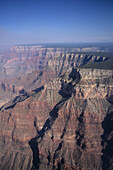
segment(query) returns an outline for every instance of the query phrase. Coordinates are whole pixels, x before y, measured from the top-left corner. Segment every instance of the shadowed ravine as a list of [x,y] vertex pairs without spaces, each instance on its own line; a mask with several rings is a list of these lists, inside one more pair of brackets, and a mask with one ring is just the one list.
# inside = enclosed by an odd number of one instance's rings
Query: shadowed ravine
[[23,91],[23,93],[11,100],[3,106],[0,112],[0,152],[1,150],[0,159],[0,170],[20,170],[24,169],[29,170],[76,170],[113,170],[113,79],[111,71],[86,69],[76,69],[72,67],[59,78],[53,80],[41,87],[27,92]]
[[33,165],[31,169],[32,170],[34,166],[35,167],[38,169],[39,169],[40,161],[39,152],[38,143],[41,142],[41,139],[42,141],[45,134],[48,130],[50,130],[53,125],[55,121],[58,117],[58,112],[60,109],[69,98],[70,97],[68,97],[63,99],[58,103],[56,105],[49,114],[50,116],[45,122],[43,128],[39,131],[37,131],[37,136],[33,138],[29,141],[29,144],[32,150],[33,154]]
[[[49,114],[49,117],[45,122],[42,129],[39,132],[37,129],[35,125],[34,125],[36,129],[37,132],[37,136],[36,136],[29,141],[29,144],[33,153],[33,164],[31,170],[35,169],[39,169],[40,163],[40,158],[38,144],[42,141],[44,136],[47,131],[51,129],[55,121],[58,117],[58,113],[61,108],[65,103],[71,96],[74,91],[75,94],[75,90],[73,89],[73,85],[69,83],[70,84],[66,83],[65,86],[62,82],[61,85],[61,90],[60,88],[59,93],[62,97],[62,98],[54,107]],[[72,78],[72,81],[76,79],[77,79],[76,84],[80,81],[80,75],[78,74],[76,78],[76,69],[72,69],[72,71],[69,76],[69,78]],[[63,140],[62,140],[59,145],[54,154],[53,161],[53,169],[55,168],[54,165],[55,160],[57,153],[61,148],[63,143]],[[66,130],[65,127],[66,129],[66,125],[68,122],[68,118],[64,128],[63,132],[61,136],[61,140],[62,139],[64,135]],[[48,157],[48,163],[50,163],[50,157]],[[68,89],[68,92],[65,90]],[[74,85],[75,87],[75,84]],[[70,115],[69,116],[70,118]]]

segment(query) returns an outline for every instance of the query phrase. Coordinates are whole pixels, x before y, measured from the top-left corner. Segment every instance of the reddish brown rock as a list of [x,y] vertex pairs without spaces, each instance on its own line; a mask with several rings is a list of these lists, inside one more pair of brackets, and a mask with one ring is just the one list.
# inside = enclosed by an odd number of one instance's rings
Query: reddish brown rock
[[[76,70],[75,68],[72,68],[67,71],[65,75],[36,90],[17,97],[2,107],[0,114],[0,145],[1,149],[0,162],[0,169],[37,169],[73,169],[77,170],[95,169],[97,170],[106,167],[112,170],[112,151],[110,156],[108,152],[110,146],[109,141],[112,147],[112,121],[113,105],[112,100],[109,100],[113,92],[113,81],[112,77],[113,73],[112,71],[108,71],[85,69]],[[110,127],[107,130],[107,122],[109,122]]]
[[[9,52],[3,53],[0,57],[0,78],[1,84],[3,83],[0,93],[0,106],[1,106],[6,102],[7,102],[13,97],[18,94],[26,91],[33,90],[37,88],[46,84],[55,78],[56,78],[62,75],[72,66],[77,66],[75,67],[89,63],[100,62],[107,59],[107,57],[102,56],[94,55],[78,54],[73,52],[73,53],[70,51],[80,51],[80,49],[66,48],[51,48],[39,46],[15,46],[11,48]],[[84,48],[83,51],[85,50]]]

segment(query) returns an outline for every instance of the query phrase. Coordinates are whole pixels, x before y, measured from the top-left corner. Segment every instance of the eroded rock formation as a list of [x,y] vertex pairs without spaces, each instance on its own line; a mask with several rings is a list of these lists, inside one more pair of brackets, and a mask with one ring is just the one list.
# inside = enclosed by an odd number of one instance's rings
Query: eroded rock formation
[[[67,49],[60,48],[62,49],[52,48],[43,48],[39,46],[28,47],[26,46],[14,46],[8,54],[7,53],[3,56],[0,56],[0,81],[1,81],[0,85],[2,89],[0,95],[0,105],[9,100],[14,96],[19,94],[19,92],[23,89],[26,91],[32,90],[46,84],[50,81],[62,75],[72,66],[78,66],[83,65],[87,63],[91,63],[100,62],[108,59],[108,57],[92,55],[81,54],[71,53],[66,53],[66,51],[70,51],[70,50],[66,48]],[[13,88],[13,90],[9,90],[9,89]]]
[[69,169],[81,170],[92,169],[113,169],[112,162],[112,141],[113,137],[112,135],[113,129],[112,124],[113,102],[112,98],[113,94],[113,71],[107,70],[77,69],[72,66],[64,75],[33,91],[22,94],[18,96],[2,107],[0,113],[0,147],[1,151],[0,160],[0,169],[39,169]]

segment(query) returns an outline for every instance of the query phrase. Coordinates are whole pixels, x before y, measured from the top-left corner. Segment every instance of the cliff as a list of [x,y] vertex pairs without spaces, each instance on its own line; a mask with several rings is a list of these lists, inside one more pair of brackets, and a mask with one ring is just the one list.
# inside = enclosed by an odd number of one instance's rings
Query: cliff
[[58,55],[60,54],[56,54],[53,58],[48,61],[48,66],[52,68],[54,71],[55,69],[56,74],[59,75],[64,74],[66,70],[73,66],[77,67],[83,65],[87,63],[87,64],[90,63],[100,62],[105,60],[108,58],[104,56],[88,55],[84,54],[68,53],[64,54],[66,53],[61,53],[63,54]]
[[75,67],[71,67],[65,74],[43,86],[30,92],[25,93],[16,97],[2,107],[0,113],[0,147],[1,151],[0,160],[0,169],[70,169],[83,169],[112,169],[113,159],[113,135],[112,137],[113,128],[113,71],[109,70],[77,69]]
[[[28,74],[22,75],[18,77],[8,80],[9,83],[14,85],[17,86],[24,86],[24,88],[28,90],[33,89],[34,89],[43,85],[47,83],[54,78],[56,78],[61,75],[65,73],[71,66],[75,66],[75,67],[86,64],[87,63],[92,63],[99,62],[103,61],[107,59],[107,57],[95,56],[91,55],[68,53],[67,54],[63,53],[58,53],[56,52],[48,61],[45,65],[45,67],[43,63],[43,68],[37,69]],[[45,53],[46,57],[49,58],[47,56],[51,54],[49,54]],[[37,63],[37,62],[38,61],[34,62]]]
[[[102,61],[107,57],[95,56],[99,54],[92,55],[84,54],[81,55],[79,52],[83,52],[84,53],[86,51],[97,52],[100,50],[96,47],[84,48],[52,48],[40,46],[13,46],[10,50],[9,52],[5,52],[2,54],[0,54],[0,80],[2,80],[5,78],[10,78],[19,76],[30,73],[35,70],[38,69],[42,68],[46,66],[48,61],[50,66],[52,61],[53,63],[57,62],[57,68],[59,65],[60,70],[60,74],[62,71],[62,67],[65,69],[66,69],[68,63],[69,63],[69,67],[68,68],[73,65],[77,65],[76,66],[83,64],[81,65],[88,63],[89,61],[94,62],[92,63]],[[64,66],[61,66],[61,62],[64,65]],[[48,60],[53,59],[50,61]],[[76,53],[78,52],[79,54]]]
[[[4,61],[3,59],[5,58],[4,56],[2,60],[0,60],[5,62],[2,67],[5,69],[5,73],[4,73],[6,77],[4,80],[2,80],[4,76],[2,76],[1,83],[2,90],[0,94],[1,102],[1,104],[8,100],[9,98],[9,101],[12,96],[18,95],[20,90],[24,89],[24,91],[29,91],[44,85],[55,78],[56,78],[64,74],[71,66],[75,66],[75,67],[86,64],[87,63],[92,63],[99,62],[97,63],[104,61],[108,59],[108,57],[95,55],[91,55],[71,53],[59,52],[65,50],[63,49],[48,48],[34,47],[30,48],[24,47],[15,47],[10,55],[11,56]],[[4,84],[4,88],[3,89],[2,84]],[[14,90],[10,90],[8,89],[13,89]],[[14,56],[13,54],[15,54],[15,58]],[[24,59],[22,59],[23,57],[24,55]],[[5,87],[5,92],[4,90]]]

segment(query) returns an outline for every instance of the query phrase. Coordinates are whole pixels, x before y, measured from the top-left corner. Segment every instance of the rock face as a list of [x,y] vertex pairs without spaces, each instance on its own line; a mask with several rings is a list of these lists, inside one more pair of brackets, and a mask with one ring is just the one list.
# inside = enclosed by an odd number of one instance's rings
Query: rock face
[[7,102],[13,97],[11,96],[16,96],[22,88],[22,86],[18,87],[16,87],[13,85],[9,83],[9,84],[5,82],[0,82],[0,107]]
[[[25,91],[32,90],[39,87],[44,85],[55,78],[56,78],[64,74],[71,66],[75,66],[75,67],[86,64],[87,63],[92,63],[99,62],[103,61],[107,59],[107,57],[96,56],[92,55],[80,54],[65,52],[70,50],[69,49],[65,49],[61,48],[62,49],[50,48],[43,48],[39,46],[23,47],[25,46],[16,46],[11,49],[11,52],[4,54],[4,56],[0,55],[0,72],[1,80],[0,78],[1,83],[0,86],[2,90],[1,89],[0,98],[0,105],[1,105],[5,102],[11,99],[12,96],[18,95],[20,91],[24,89]],[[14,90],[9,90],[9,87],[11,88]]]
[[96,170],[103,169],[113,169],[113,103],[113,71],[108,70],[77,69],[74,67],[70,67],[65,74],[43,86],[30,92],[26,92],[13,99],[1,108],[0,115],[0,148],[1,152],[0,157],[0,170],[19,169],[41,169],[69,169],[69,170],[73,169],[77,170],[96,169]]
[[[43,67],[47,64],[48,60],[53,58],[55,55],[55,59],[58,56],[57,64],[61,57],[62,57],[61,53],[64,54],[71,52],[82,52],[89,51],[93,52],[104,51],[109,51],[108,49],[104,48],[102,49],[98,47],[80,48],[55,48],[57,47],[51,48],[38,45],[36,46],[15,46],[11,48],[9,52],[5,52],[2,54],[0,54],[0,81],[4,79],[5,78],[9,78],[20,76],[24,74],[28,74],[37,69],[39,69]],[[70,54],[65,55],[67,56],[64,55],[62,62],[64,63],[64,57],[65,57],[70,61],[66,61],[67,63],[70,62],[72,65],[73,63],[74,58],[78,61],[82,64],[87,61],[91,60],[89,59],[93,60],[93,57],[98,60],[98,57],[94,56],[85,57],[88,59],[85,61],[84,58],[85,60],[84,54],[82,57],[78,56],[74,57],[74,54],[71,57]],[[81,60],[83,59],[84,61]],[[62,68],[60,71],[61,72]]]
[[27,49],[21,50],[17,48],[16,50],[11,50],[10,52],[4,53],[1,55],[0,56],[0,71],[1,75],[0,76],[1,80],[11,77],[10,78],[17,76],[21,76],[20,75],[31,73],[34,70],[42,67],[46,64],[48,60],[51,55],[49,52],[49,57],[46,53],[45,49],[43,50],[39,48],[40,49],[34,50],[36,49],[32,50]]
[[63,54],[58,55],[60,54],[54,56],[53,58],[48,61],[48,66],[52,68],[54,71],[55,69],[56,74],[59,75],[64,74],[66,70],[73,66],[77,67],[83,65],[87,63],[92,63],[99,62],[103,61],[107,59],[107,57],[96,56],[83,54],[69,53],[61,53]]
[[[30,88],[33,89],[40,86],[45,84],[61,75],[65,73],[70,67],[75,66],[75,67],[86,64],[87,63],[92,63],[99,62],[103,61],[107,59],[106,57],[97,56],[77,54],[71,53],[58,53],[56,52],[48,61],[43,69],[37,69],[32,72],[32,73],[17,77],[8,81],[10,84],[14,84],[15,86],[20,85],[20,86],[22,85],[30,90]],[[47,55],[48,57],[48,54],[44,54]],[[26,80],[30,79],[29,80],[29,81]],[[29,87],[30,86],[32,87]]]

